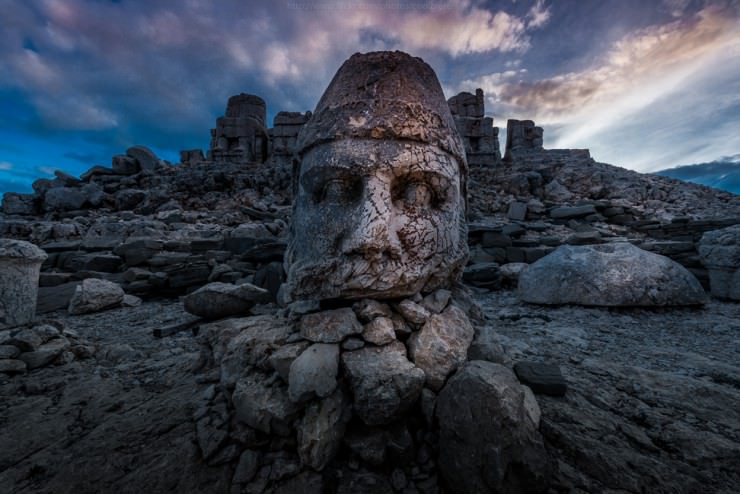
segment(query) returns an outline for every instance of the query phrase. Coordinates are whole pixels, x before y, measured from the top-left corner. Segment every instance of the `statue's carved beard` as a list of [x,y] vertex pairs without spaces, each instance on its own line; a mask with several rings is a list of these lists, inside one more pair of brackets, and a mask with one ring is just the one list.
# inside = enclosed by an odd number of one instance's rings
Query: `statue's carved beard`
[[464,266],[468,254],[462,250],[455,255],[436,253],[426,259],[409,259],[405,256],[392,258],[387,252],[367,254],[348,254],[332,258],[300,260],[290,267],[288,285],[292,287],[292,297],[298,299],[359,298],[367,297],[390,298],[412,295],[421,291],[430,291],[448,284],[451,279],[456,279]]

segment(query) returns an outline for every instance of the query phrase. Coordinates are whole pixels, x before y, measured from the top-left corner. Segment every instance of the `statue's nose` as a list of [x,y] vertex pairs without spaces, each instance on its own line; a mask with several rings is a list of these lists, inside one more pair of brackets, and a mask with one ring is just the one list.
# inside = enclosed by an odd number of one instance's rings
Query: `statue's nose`
[[401,254],[401,246],[395,231],[390,188],[389,184],[379,179],[373,178],[368,180],[360,211],[360,218],[353,231],[349,232],[348,236],[343,244],[343,252],[348,254],[359,253],[369,257],[385,254],[392,258],[398,258]]

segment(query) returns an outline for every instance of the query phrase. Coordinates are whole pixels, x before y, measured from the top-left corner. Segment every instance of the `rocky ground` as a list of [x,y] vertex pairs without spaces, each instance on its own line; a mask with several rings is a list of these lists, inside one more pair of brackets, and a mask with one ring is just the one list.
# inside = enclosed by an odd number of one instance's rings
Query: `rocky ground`
[[[565,397],[537,396],[542,412],[541,431],[559,466],[550,492],[609,492],[734,493],[740,483],[740,340],[740,305],[714,301],[702,309],[608,309],[571,307],[547,308],[523,304],[512,291],[480,292],[475,297],[486,315],[486,323],[479,327],[468,357],[512,364],[519,361],[538,361],[558,364],[569,386]],[[201,460],[203,439],[198,437],[194,417],[204,404],[218,408],[214,384],[218,378],[198,370],[199,344],[189,329],[160,339],[153,336],[152,330],[190,319],[179,301],[148,301],[140,306],[74,317],[60,311],[46,315],[96,347],[90,358],[10,377],[0,374],[0,426],[4,432],[0,452],[0,483],[13,493],[116,492],[228,492],[235,474],[233,461]],[[418,478],[422,488],[403,492],[436,492],[437,486]],[[255,307],[255,312],[269,314],[278,310],[272,305]],[[409,470],[405,488],[411,488],[415,474]],[[330,464],[324,475],[337,477]]]
[[497,343],[502,346],[507,359],[558,363],[567,381],[568,391],[562,399],[539,394],[538,399],[542,412],[541,431],[560,465],[556,489],[568,492],[663,492],[667,493],[736,492],[740,481],[740,305],[715,301],[700,309],[612,309],[573,307],[545,308],[524,304],[511,292],[486,293],[479,298],[488,319],[471,351],[483,356],[494,357]]
[[[0,236],[32,241],[49,253],[40,277],[39,318],[62,332],[48,344],[63,341],[65,350],[50,365],[0,374],[0,492],[26,493],[147,492],[446,492],[439,480],[434,435],[424,428],[423,410],[414,410],[420,425],[404,426],[406,444],[398,450],[412,457],[398,466],[371,458],[386,445],[376,446],[373,434],[345,439],[336,460],[320,474],[302,471],[290,438],[253,435],[234,422],[219,373],[203,365],[201,341],[192,332],[198,328],[178,297],[214,280],[229,283],[253,282],[275,295],[283,277],[281,264],[290,217],[290,175],[284,162],[244,165],[205,162],[174,167],[148,156],[114,158],[113,168],[94,167],[79,180],[59,172],[54,180],[38,180],[30,195],[6,194],[0,219]],[[735,493],[740,487],[740,304],[713,299],[704,308],[622,309],[524,305],[511,289],[520,269],[562,246],[626,241],[681,262],[708,288],[709,272],[700,254],[702,234],[740,223],[740,196],[600,164],[578,149],[525,154],[494,168],[472,167],[469,184],[471,262],[463,276],[487,318],[479,324],[467,358],[513,365],[524,360],[557,364],[566,378],[568,390],[564,397],[536,396],[541,410],[540,430],[557,467],[549,492],[624,492]],[[72,316],[65,310],[76,286],[89,277],[109,280],[145,300],[141,305]],[[270,304],[255,306],[250,313],[277,318],[286,311]],[[154,337],[153,331],[182,323],[188,327],[163,337]],[[737,261],[719,262],[720,269],[735,272]],[[731,250],[737,243],[716,241]],[[0,330],[0,346],[9,340]]]

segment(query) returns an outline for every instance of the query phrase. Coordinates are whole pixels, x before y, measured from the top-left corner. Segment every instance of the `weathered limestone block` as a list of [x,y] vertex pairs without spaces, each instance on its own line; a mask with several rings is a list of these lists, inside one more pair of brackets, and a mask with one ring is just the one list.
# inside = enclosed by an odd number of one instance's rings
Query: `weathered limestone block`
[[531,120],[519,120],[509,119],[507,122],[507,140],[504,159],[510,161],[512,152],[521,151],[530,151],[541,150],[543,147],[543,131],[542,127],[535,126],[535,123]]
[[61,353],[70,348],[70,343],[65,337],[61,336],[58,338],[52,339],[35,350],[34,351],[21,353],[18,359],[24,361],[29,370],[45,366],[55,360]]
[[295,179],[297,187],[291,233],[285,258],[287,295],[290,299],[373,298],[395,298],[448,286],[458,279],[467,259],[467,224],[465,220],[467,167],[463,145],[433,69],[421,60],[400,52],[377,52],[352,56],[339,70],[299,135],[297,146],[300,162]]
[[[271,316],[264,315],[239,318],[230,318],[200,326],[199,338],[204,345],[210,349],[210,353],[215,363],[220,364],[221,370],[220,381],[222,386],[229,389],[233,388],[242,373],[253,368],[266,372],[273,372],[273,362],[270,357],[284,345],[293,331],[292,326]],[[284,377],[287,383],[287,372]]]
[[298,453],[303,464],[320,471],[333,459],[341,445],[345,430],[345,426],[351,414],[350,403],[341,389],[336,389],[334,393],[320,401],[315,401],[308,406],[302,419],[298,425]]
[[69,303],[68,310],[69,314],[82,314],[100,311],[112,308],[120,305],[123,301],[125,294],[122,288],[116,283],[105,280],[93,278],[83,280],[82,284],[76,287],[75,292]]
[[149,171],[154,171],[160,159],[148,148],[142,145],[138,145],[129,148],[125,151],[127,156],[134,159],[138,164],[139,169]]
[[292,364],[298,357],[310,344],[309,342],[305,341],[298,342],[286,345],[280,347],[271,354],[269,358],[269,362],[272,367],[278,374],[282,378],[284,382],[288,383],[290,370]]
[[464,142],[468,165],[494,165],[501,160],[498,137],[499,129],[493,126],[493,118],[485,117],[484,98],[483,90],[478,88],[475,94],[462,92],[448,100],[448,104],[458,130]]
[[440,426],[439,459],[438,464],[442,474],[453,493],[514,492],[538,493],[546,491],[547,479],[552,469],[542,438],[537,429],[539,410],[524,386],[520,385],[512,371],[502,365],[481,361],[473,361],[468,363],[453,376],[439,394],[436,405],[436,415]]
[[258,96],[242,93],[229,98],[225,115],[217,119],[216,128],[211,130],[211,143],[207,158],[214,161],[263,162],[267,157],[268,143],[269,139],[265,125],[266,119],[266,103]]
[[215,319],[237,315],[245,315],[256,303],[268,301],[269,297],[268,291],[248,283],[236,285],[230,283],[212,282],[189,294],[184,299],[184,309],[189,313],[209,319]]
[[47,255],[43,250],[28,242],[9,239],[0,239],[0,328],[6,328],[25,324],[31,322],[35,317],[38,292],[38,284],[41,265],[47,259]]
[[376,425],[387,424],[398,418],[416,402],[421,392],[425,380],[424,372],[409,362],[406,356],[406,349],[402,343],[396,342],[380,347],[365,347],[359,350],[342,353],[341,361],[349,378],[354,395],[354,412],[368,425]]
[[707,297],[698,280],[684,267],[667,257],[652,253],[625,242],[609,244],[578,246],[565,245],[535,262],[519,275],[518,292],[523,301],[540,304],[575,304],[595,306],[645,306],[694,305],[706,303]]
[[398,304],[398,311],[406,321],[414,325],[420,325],[425,324],[430,315],[429,311],[424,307],[409,299],[405,299]]
[[473,340],[474,330],[470,322],[464,312],[455,306],[451,306],[441,313],[432,315],[421,330],[412,334],[408,342],[409,354],[415,365],[424,371],[426,378],[426,385],[436,391],[442,387],[447,377],[466,361],[468,349]]
[[87,200],[85,193],[80,188],[72,187],[55,187],[48,190],[44,197],[44,207],[46,211],[67,211],[80,209]]
[[205,161],[205,157],[203,153],[202,149],[193,149],[189,150],[180,150],[180,159],[181,163],[189,163],[194,164],[199,163]]
[[702,264],[706,267],[709,273],[711,294],[716,297],[734,300],[740,300],[740,225],[735,225],[723,229],[707,232],[701,238],[698,249]]
[[353,308],[358,317],[361,322],[365,323],[369,322],[378,317],[392,317],[393,313],[390,307],[386,304],[373,299],[363,299],[353,304]]
[[336,388],[339,363],[339,346],[335,344],[316,343],[304,350],[291,364],[289,375],[289,397],[296,402],[302,402],[317,396],[323,398],[331,394]]
[[136,159],[129,156],[123,155],[117,155],[112,158],[112,169],[115,174],[122,175],[134,175],[140,171],[140,167]]
[[362,333],[362,338],[369,343],[377,345],[384,345],[390,343],[396,339],[394,321],[390,318],[382,316],[374,319],[370,322],[366,324]]
[[273,127],[270,131],[271,142],[272,146],[271,153],[277,155],[291,155],[295,149],[298,135],[301,129],[311,116],[311,112],[302,113],[281,111],[277,113],[273,121]]
[[232,399],[237,418],[251,427],[268,434],[273,433],[284,436],[292,433],[291,424],[301,411],[301,406],[289,399],[287,387],[283,386],[269,386],[266,382],[266,377],[258,373],[251,373],[241,378],[236,384]]
[[304,315],[301,320],[300,325],[301,336],[310,341],[324,343],[339,343],[347,337],[352,335],[361,333],[363,329],[356,316],[353,310],[349,308],[343,308],[339,309],[323,311]]

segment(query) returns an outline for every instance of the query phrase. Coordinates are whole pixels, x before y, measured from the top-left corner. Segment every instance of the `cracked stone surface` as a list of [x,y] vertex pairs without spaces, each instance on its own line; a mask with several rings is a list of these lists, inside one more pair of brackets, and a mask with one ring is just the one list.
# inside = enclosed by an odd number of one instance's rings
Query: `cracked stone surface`
[[285,263],[288,275],[286,292],[292,299],[385,298],[405,296],[446,286],[458,278],[467,258],[466,191],[467,166],[461,141],[434,72],[423,60],[398,52],[380,52],[353,56],[341,67],[298,138],[301,161],[295,175],[296,195],[291,232]]

